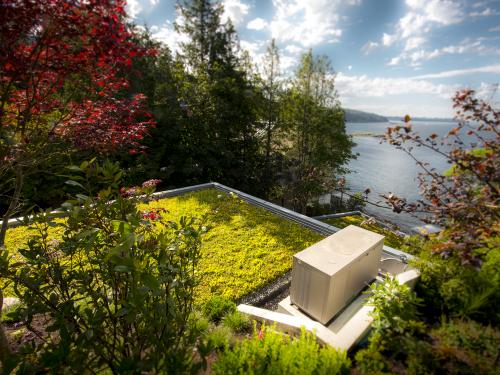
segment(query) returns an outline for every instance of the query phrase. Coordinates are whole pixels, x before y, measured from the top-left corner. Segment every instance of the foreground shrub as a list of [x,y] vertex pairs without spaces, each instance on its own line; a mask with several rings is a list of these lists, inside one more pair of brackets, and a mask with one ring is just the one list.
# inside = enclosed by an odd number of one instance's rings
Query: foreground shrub
[[238,311],[235,311],[225,316],[222,320],[222,324],[230,329],[234,332],[240,333],[246,331],[250,329],[250,320],[247,315],[243,314]]
[[[137,210],[135,197],[124,198],[120,192],[121,171],[112,163],[101,166],[91,162],[72,169],[79,174],[68,183],[83,191],[74,198],[63,205],[69,215],[67,221],[57,221],[48,213],[37,215],[34,220],[36,234],[20,252],[22,259],[8,264],[10,257],[1,257],[0,274],[14,284],[14,289],[26,309],[18,310],[27,325],[39,338],[23,348],[19,355],[18,371],[23,373],[40,371],[85,373],[104,372],[182,372],[190,366],[195,335],[189,324],[193,305],[193,290],[197,284],[196,269],[199,256],[201,226],[196,220],[181,218],[179,223],[161,221],[160,215],[144,214]],[[48,232],[50,227],[62,227],[64,232],[60,241],[49,240]],[[42,331],[33,324],[42,315],[49,321]],[[140,193],[150,193],[150,185],[146,184]],[[91,186],[107,186],[99,191],[94,191]]]
[[401,285],[394,277],[389,277],[382,283],[373,283],[370,287],[369,291],[371,294],[366,302],[374,308],[370,315],[374,318],[373,327],[374,331],[370,337],[368,347],[358,352],[355,357],[357,370],[364,374],[382,374],[391,373],[390,369],[391,367],[384,356],[384,352],[388,351],[396,356],[402,353],[404,347],[399,342],[409,337],[413,337],[422,333],[424,328],[424,324],[417,320],[417,305],[420,302],[415,293],[406,285]]
[[426,242],[420,241],[413,247],[418,249],[417,258],[411,263],[418,268],[421,274],[420,279],[416,287],[416,292],[425,302],[420,308],[422,317],[430,323],[437,323],[443,314],[452,318],[471,318],[483,323],[497,325],[500,321],[500,315],[497,304],[500,299],[500,247],[492,248],[484,258],[483,266],[479,270],[467,265],[462,265],[459,259],[455,258],[444,259],[438,255],[431,253],[431,249],[436,246],[437,240],[433,240]]
[[407,285],[399,283],[397,279],[389,276],[383,283],[371,283],[369,290],[370,296],[368,299],[367,304],[375,307],[371,313],[374,319],[373,327],[376,331],[385,333],[396,332],[403,332],[407,327],[407,323],[415,320],[417,316],[417,306],[420,302],[415,293]]
[[390,280],[376,287],[372,287],[373,295],[368,301],[376,308],[373,313],[374,321],[374,331],[370,337],[368,347],[359,351],[356,355],[356,370],[363,374],[442,374],[493,374],[497,371],[500,343],[500,330],[469,320],[454,320],[447,322],[443,321],[434,326],[428,325],[418,319],[417,307],[422,308],[414,293],[409,288],[399,285],[394,280]]
[[204,344],[206,347],[205,349],[207,353],[214,351],[218,351],[227,349],[233,336],[232,337],[232,332],[230,328],[220,325],[221,326],[216,326],[211,329],[205,336],[202,340],[205,340]]
[[432,345],[430,352],[434,355],[434,367],[442,373],[461,374],[498,374],[498,370],[500,354],[500,331],[490,326],[485,326],[470,320],[457,320],[444,323],[431,331],[430,334]]
[[386,336],[378,334],[371,336],[369,348],[359,351],[356,355],[356,371],[363,374],[471,374],[498,374],[498,360],[500,353],[500,331],[490,326],[484,326],[473,321],[456,320],[456,321],[445,322],[432,329],[428,329],[426,335],[404,335],[393,336],[389,341]]
[[312,334],[303,331],[300,338],[292,339],[285,334],[276,332],[272,329],[262,326],[261,330],[254,329],[254,336],[237,344],[234,348],[223,353],[212,368],[214,374],[311,374],[348,374],[350,363],[345,352],[340,352],[328,346],[320,347]]
[[236,311],[236,304],[232,301],[224,297],[220,296],[214,296],[208,300],[203,307],[203,313],[206,318],[215,323],[219,323],[224,316],[228,314]]

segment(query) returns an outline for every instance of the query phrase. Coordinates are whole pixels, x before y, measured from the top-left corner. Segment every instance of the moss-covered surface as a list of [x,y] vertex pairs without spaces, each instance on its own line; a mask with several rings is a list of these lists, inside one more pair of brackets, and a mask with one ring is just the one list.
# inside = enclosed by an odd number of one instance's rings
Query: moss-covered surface
[[197,301],[204,302],[214,293],[235,300],[261,287],[292,268],[292,255],[321,240],[322,236],[300,225],[279,217],[265,210],[242,201],[235,196],[231,196],[213,189],[209,189],[172,198],[152,202],[140,208],[164,208],[169,211],[164,215],[168,219],[175,219],[184,215],[201,217],[206,215],[206,224],[210,229],[203,237],[201,257],[199,267],[202,278],[202,282],[197,291]]
[[[27,243],[29,239],[40,234],[35,226],[18,226],[7,230],[5,245],[6,247],[16,259],[16,251],[24,247]],[[51,227],[48,229],[49,237],[56,239],[61,237],[64,231],[62,227]],[[62,219],[56,219],[59,220],[64,220]]]
[[381,234],[385,236],[384,244],[391,247],[398,249],[402,248],[404,244],[404,238],[385,228],[378,224],[361,224],[366,220],[363,216],[354,215],[352,216],[343,216],[345,217],[327,219],[323,220],[325,222],[336,227],[341,228],[347,227],[349,225],[355,225],[374,232]]
[[[322,236],[300,225],[279,217],[267,211],[244,202],[238,198],[213,189],[208,189],[171,198],[163,199],[140,205],[141,210],[163,208],[168,211],[162,214],[165,219],[176,221],[182,216],[204,217],[209,230],[203,237],[199,272],[201,276],[201,282],[196,292],[196,298],[199,303],[203,303],[212,295],[220,295],[235,300],[263,286],[288,271],[292,265],[292,255],[321,240]],[[8,229],[6,247],[13,252],[22,247],[35,232],[25,227]],[[52,229],[51,235],[55,238],[61,235],[60,229]],[[8,288],[4,294],[10,294]]]

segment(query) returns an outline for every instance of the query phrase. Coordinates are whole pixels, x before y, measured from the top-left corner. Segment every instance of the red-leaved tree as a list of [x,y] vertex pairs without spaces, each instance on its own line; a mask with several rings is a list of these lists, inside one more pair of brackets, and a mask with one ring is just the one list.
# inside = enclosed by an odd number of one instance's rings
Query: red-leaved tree
[[133,152],[140,148],[139,142],[153,123],[149,114],[143,110],[144,96],[139,94],[131,97],[124,94],[129,85],[124,73],[131,69],[133,57],[152,52],[143,50],[133,43],[131,33],[125,21],[124,1],[118,0],[35,0],[3,0],[0,6],[0,157],[1,163],[0,176],[8,176],[0,187],[9,192],[10,204],[3,217],[3,225],[0,234],[0,247],[3,243],[6,229],[6,220],[13,215],[18,205],[23,182],[36,167],[40,157],[47,158],[47,144],[62,141],[81,149],[92,149],[103,153],[122,148],[129,148]]
[[[456,117],[457,125],[443,139],[434,133],[424,138],[412,129],[410,118],[407,116],[405,125],[389,128],[386,136],[386,140],[412,157],[423,170],[419,177],[422,199],[417,202],[408,202],[404,199],[391,194],[383,196],[395,212],[407,212],[411,213],[422,212],[429,214],[425,220],[431,223],[437,224],[444,228],[440,235],[441,241],[433,248],[434,252],[445,257],[456,256],[464,264],[479,268],[488,253],[499,246],[500,218],[500,112],[485,101],[477,98],[473,90],[467,89],[457,93],[453,100],[457,113]],[[452,167],[447,172],[441,173],[426,163],[417,159],[412,152],[415,147],[420,147],[444,157]]]
[[[0,249],[4,244],[8,221],[18,210],[23,186],[27,180],[36,173],[41,161],[50,160],[53,150],[53,145],[58,143],[81,149],[91,149],[104,154],[122,147],[135,151],[141,147],[139,143],[153,123],[152,117],[143,109],[144,95],[126,96],[128,85],[125,73],[129,71],[134,57],[153,52],[143,50],[133,43],[131,32],[127,26],[124,8],[125,2],[121,0],[0,0],[0,193],[7,197],[8,206],[3,215],[0,231]],[[0,325],[0,361],[9,356],[9,350]],[[2,294],[0,289],[0,309],[2,304]]]

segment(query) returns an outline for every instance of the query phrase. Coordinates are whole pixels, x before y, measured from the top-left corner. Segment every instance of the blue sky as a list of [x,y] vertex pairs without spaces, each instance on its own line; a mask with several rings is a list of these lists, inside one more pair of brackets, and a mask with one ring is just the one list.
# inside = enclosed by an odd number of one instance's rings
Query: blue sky
[[[257,66],[271,39],[275,38],[281,51],[281,68],[285,76],[291,74],[296,66],[301,54],[311,48],[314,53],[327,55],[331,59],[336,75],[336,84],[340,100],[345,107],[369,111],[384,115],[400,116],[408,113],[414,116],[452,117],[453,111],[450,98],[457,89],[471,87],[477,90],[479,95],[492,101],[497,105],[499,94],[493,95],[500,80],[500,0],[286,0],[221,0],[225,7],[224,17],[232,19],[239,34],[241,47],[249,51]],[[127,12],[137,25],[148,24],[155,37],[176,50],[185,36],[175,33],[172,26],[177,16],[174,0],[128,0]]]

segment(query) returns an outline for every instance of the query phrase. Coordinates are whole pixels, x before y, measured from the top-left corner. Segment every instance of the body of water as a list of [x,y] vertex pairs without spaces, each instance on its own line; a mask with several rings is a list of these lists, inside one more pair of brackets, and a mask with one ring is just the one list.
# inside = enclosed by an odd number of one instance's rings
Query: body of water
[[[385,142],[381,142],[381,138],[367,135],[358,136],[354,134],[384,134],[387,127],[396,125],[387,123],[347,123],[347,132],[354,135],[353,139],[356,145],[353,151],[360,155],[349,163],[349,169],[353,172],[346,177],[350,191],[363,191],[368,187],[371,191],[369,199],[374,202],[383,200],[379,195],[391,192],[410,201],[416,200],[420,198],[417,177],[421,170],[408,155]],[[411,227],[423,224],[419,220],[407,214],[396,214],[390,210],[367,205],[366,211],[400,226],[402,230],[408,232]],[[444,135],[456,125],[451,122],[423,122],[415,121],[412,128],[424,136],[434,133]],[[445,159],[432,151],[416,147],[414,154],[420,160],[426,161],[440,172],[447,170],[450,166]]]

